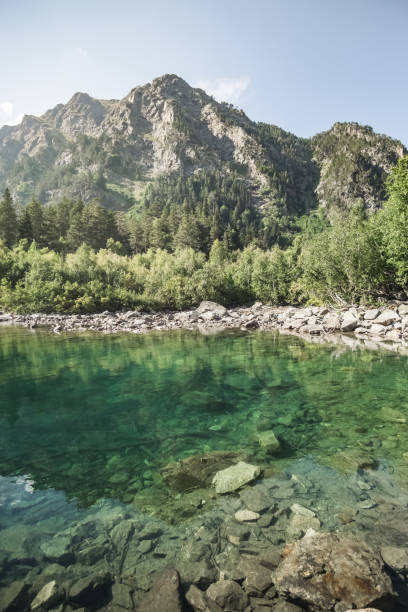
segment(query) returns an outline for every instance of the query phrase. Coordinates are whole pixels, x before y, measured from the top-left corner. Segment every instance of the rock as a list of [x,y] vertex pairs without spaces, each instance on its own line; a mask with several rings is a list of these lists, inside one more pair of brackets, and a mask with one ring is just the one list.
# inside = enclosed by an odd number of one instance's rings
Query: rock
[[110,574],[106,573],[105,574],[93,575],[83,578],[73,584],[70,589],[68,598],[74,605],[85,606],[91,604],[100,598],[106,593],[111,582]]
[[358,325],[358,320],[351,311],[347,311],[342,315],[340,327],[341,331],[346,332],[351,332],[355,330]]
[[165,570],[151,588],[147,596],[143,601],[138,608],[138,612],[182,612],[183,606],[180,588],[180,580],[178,572],[173,567]]
[[265,593],[267,589],[272,586],[272,574],[271,570],[260,563],[259,559],[250,557],[241,557],[239,568],[245,577],[243,585],[244,590],[250,595],[259,595]]
[[213,312],[218,315],[221,316],[225,315],[227,313],[227,309],[223,306],[214,302],[210,301],[202,301],[196,310],[200,313],[205,313],[210,311]]
[[176,463],[170,464],[161,469],[160,473],[167,486],[173,490],[179,492],[185,491],[195,487],[205,487],[210,486],[212,479],[217,472],[238,463],[244,456],[237,453],[226,451],[215,451],[202,455],[195,455]]
[[0,316],[0,322],[8,322],[12,320],[12,316],[8,314],[1,313]]
[[259,513],[243,509],[245,510],[240,510],[235,513],[235,519],[239,522],[245,522],[256,521],[259,517],[260,519],[260,515]]
[[376,335],[381,335],[385,333],[385,329],[383,325],[375,323],[374,323],[368,328],[367,329],[367,333],[373,334]]
[[408,315],[408,304],[402,304],[398,307],[398,311],[399,315],[403,316]]
[[272,430],[268,430],[257,433],[257,439],[261,447],[269,453],[273,454],[274,453],[278,453],[280,449],[280,443]]
[[375,320],[376,324],[386,325],[390,325],[390,324],[400,320],[400,316],[399,315],[396,311],[392,310],[386,310],[381,313]]
[[376,319],[380,312],[378,309],[369,309],[371,310],[367,310],[364,314],[364,320],[372,320]]
[[291,506],[290,510],[291,508],[292,513],[306,517],[313,517],[315,516],[315,512],[314,512],[309,509],[304,507],[297,503],[295,503]]
[[381,549],[381,555],[385,563],[394,570],[400,573],[408,574],[408,552],[406,548],[399,548],[391,546],[382,546]]
[[58,533],[50,540],[43,543],[40,547],[45,556],[49,561],[58,563],[65,566],[71,564],[74,560],[74,555],[70,548],[71,544],[71,536],[63,533]]
[[292,540],[298,538],[302,536],[310,529],[316,530],[320,528],[320,522],[318,518],[314,516],[314,514],[309,515],[303,514],[294,514],[290,519],[286,532],[288,538]]
[[256,479],[260,475],[261,471],[260,467],[240,461],[240,462],[216,473],[212,481],[213,484],[217,493],[220,494],[232,492],[238,489],[244,485]]
[[112,603],[122,608],[129,609],[133,609],[133,602],[130,587],[124,584],[116,582],[112,586]]
[[259,486],[251,487],[240,492],[240,498],[248,510],[252,510],[254,512],[261,513],[265,510],[271,507],[272,503],[270,498],[263,492]]
[[247,527],[243,525],[232,524],[227,526],[226,530],[226,534],[228,541],[232,543],[234,546],[238,546],[243,541],[248,540],[250,533]]
[[250,320],[244,323],[243,326],[246,329],[258,329],[259,327],[259,322],[255,319],[251,320]]
[[206,593],[208,597],[214,601],[226,612],[243,612],[249,603],[248,597],[240,586],[235,582],[231,580],[221,580],[212,584],[211,584]]
[[330,312],[323,317],[323,322],[322,320],[324,330],[327,331],[335,331],[340,330],[341,323],[340,322],[340,317],[336,313]]
[[273,608],[273,612],[302,612],[304,608],[301,608],[298,606],[294,604],[284,600],[280,600],[275,604]]
[[283,552],[284,559],[274,573],[274,582],[279,594],[295,600],[309,608],[321,612],[333,609],[336,604],[356,608],[373,605],[383,606],[394,597],[390,577],[383,571],[383,562],[366,544],[358,539],[336,534],[318,533],[303,538],[292,545],[286,546]]
[[55,606],[63,597],[63,592],[59,588],[55,580],[53,580],[45,585],[39,592],[31,604],[31,610],[41,609],[45,609],[47,610]]
[[206,589],[213,582],[217,579],[217,569],[212,564],[209,559],[205,558],[195,562],[187,560],[177,563],[177,569],[179,572],[181,581],[183,585],[188,585],[193,584],[202,589]]
[[197,588],[195,585],[191,585],[189,589],[186,594],[186,600],[192,607],[195,612],[222,612],[222,608],[206,595],[206,593]]
[[1,612],[19,612],[25,609],[25,605],[27,601],[27,596],[29,585],[21,581],[15,581],[6,587],[0,590],[0,608]]
[[122,551],[131,537],[134,531],[135,525],[134,521],[130,520],[122,520],[113,528],[110,534],[111,540],[117,551]]

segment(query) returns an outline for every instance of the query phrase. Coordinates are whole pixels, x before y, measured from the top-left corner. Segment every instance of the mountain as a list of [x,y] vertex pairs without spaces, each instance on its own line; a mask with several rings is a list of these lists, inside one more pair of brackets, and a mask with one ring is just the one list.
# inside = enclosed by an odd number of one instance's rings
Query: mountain
[[330,208],[349,206],[360,197],[368,208],[379,208],[385,196],[384,181],[397,160],[407,152],[401,142],[373,132],[371,128],[353,123],[337,123],[329,130],[309,139],[300,138],[275,126],[251,121],[242,111],[226,103],[218,103],[201,89],[193,88],[177,75],[164,75],[145,85],[133,89],[121,100],[98,100],[85,93],[76,93],[66,105],[60,104],[39,117],[26,116],[18,126],[3,126],[0,130],[0,190],[8,186],[17,200],[24,204],[35,194],[44,204],[66,196],[88,200],[96,198],[109,209],[126,210],[136,202],[156,178],[166,176],[190,176],[202,170],[234,175],[248,187],[254,203],[260,207],[273,203],[281,214],[301,214],[319,205]]

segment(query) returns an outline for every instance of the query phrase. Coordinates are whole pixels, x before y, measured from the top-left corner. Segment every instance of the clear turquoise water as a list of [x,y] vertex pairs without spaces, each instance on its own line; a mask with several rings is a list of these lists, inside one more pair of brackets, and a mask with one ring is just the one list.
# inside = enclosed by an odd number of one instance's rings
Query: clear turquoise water
[[[190,332],[152,333],[145,335],[53,335],[44,331],[4,328],[0,330],[0,475],[7,476],[29,474],[38,489],[54,488],[85,507],[104,497],[131,503],[139,491],[162,486],[159,470],[166,464],[188,456],[214,450],[241,449],[252,459],[279,471],[290,460],[307,455],[345,471],[360,457],[391,462],[403,480],[408,472],[408,431],[407,358],[381,352],[344,350],[335,345],[310,344],[300,338],[270,333],[225,333],[209,337]],[[281,444],[281,452],[272,458],[261,450],[257,437],[259,431],[273,429]]]
[[[315,510],[323,529],[349,529],[377,543],[403,544],[408,536],[408,496],[405,488],[408,478],[408,427],[407,358],[390,352],[346,349],[344,345],[311,343],[297,337],[268,332],[232,332],[206,336],[193,332],[160,332],[143,335],[51,334],[44,330],[0,327],[0,588],[16,579],[43,584],[51,579],[70,580],[108,568],[116,575],[133,572],[140,579],[176,561],[182,563],[183,542],[205,524],[211,546],[211,531],[230,520],[240,503],[230,497],[219,499],[209,492],[204,506],[191,494],[176,493],[165,486],[159,472],[164,466],[179,459],[216,450],[238,450],[263,467],[265,479],[258,484],[271,496],[271,504],[282,510],[276,524],[265,531],[266,542],[281,545],[290,532],[290,506],[294,501]],[[135,526],[133,539],[126,546],[126,556],[114,543],[112,527],[130,518]],[[151,552],[140,553],[137,535],[145,525],[163,534],[155,539]],[[271,455],[259,446],[258,434],[272,429],[280,443],[280,451]]]

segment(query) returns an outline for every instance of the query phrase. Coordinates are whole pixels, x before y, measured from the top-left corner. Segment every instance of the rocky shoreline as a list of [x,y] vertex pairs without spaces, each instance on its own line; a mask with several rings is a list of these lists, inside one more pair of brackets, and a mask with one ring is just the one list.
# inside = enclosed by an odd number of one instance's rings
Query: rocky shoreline
[[28,328],[48,327],[55,333],[79,331],[93,331],[109,333],[127,332],[139,334],[157,330],[198,330],[205,334],[230,329],[253,330],[278,330],[285,333],[299,334],[306,337],[315,337],[326,338],[335,334],[353,334],[355,338],[370,346],[373,342],[385,345],[396,344],[402,347],[408,347],[408,303],[401,303],[379,308],[349,307],[334,309],[313,306],[304,308],[288,307],[274,307],[257,302],[252,307],[237,307],[228,309],[214,302],[204,301],[195,309],[184,311],[145,312],[137,311],[105,312],[96,314],[68,315],[38,313],[26,315],[17,315],[0,313],[0,323],[22,325]]

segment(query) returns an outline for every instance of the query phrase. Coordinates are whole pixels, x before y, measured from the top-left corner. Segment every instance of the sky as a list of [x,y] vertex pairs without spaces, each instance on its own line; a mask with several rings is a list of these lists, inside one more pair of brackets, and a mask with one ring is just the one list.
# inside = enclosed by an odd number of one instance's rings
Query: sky
[[97,98],[121,98],[137,85],[142,85],[165,73],[176,73],[192,85],[204,88],[218,99],[230,102],[242,109],[251,119],[275,124],[300,136],[308,137],[329,128],[337,121],[356,121],[398,139],[408,146],[408,44],[408,0],[68,0],[0,0],[0,125],[18,123],[24,114],[40,114],[59,103],[66,103],[76,91],[84,91]]

